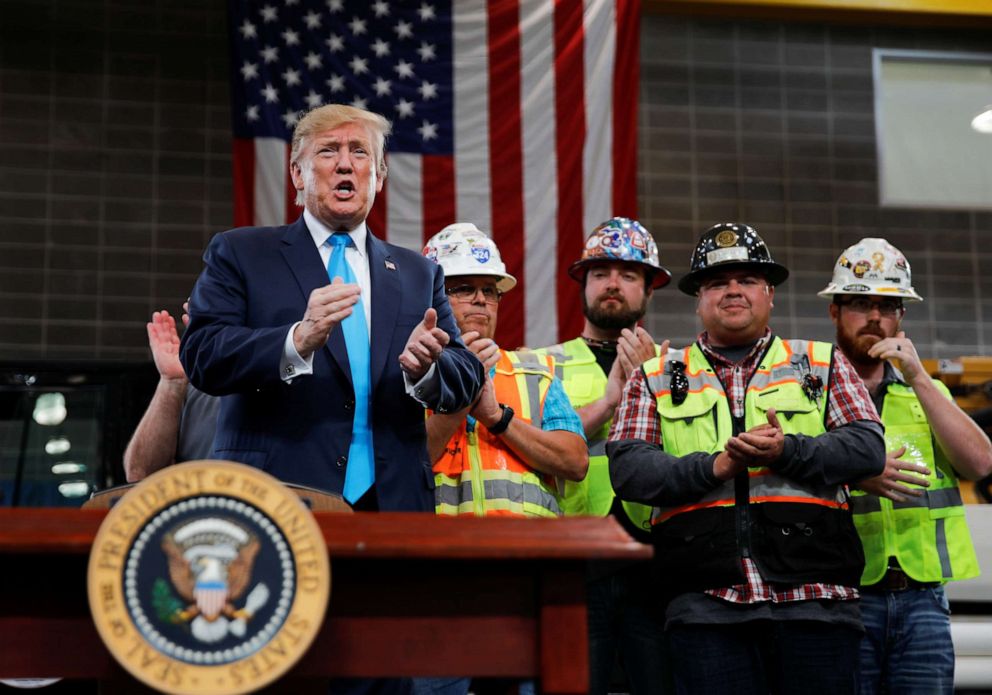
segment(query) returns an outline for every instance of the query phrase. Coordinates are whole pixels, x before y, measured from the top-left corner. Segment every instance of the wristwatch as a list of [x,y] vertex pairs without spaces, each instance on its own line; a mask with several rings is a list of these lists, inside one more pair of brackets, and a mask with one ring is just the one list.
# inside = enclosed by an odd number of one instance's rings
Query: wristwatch
[[502,410],[502,415],[499,421],[487,428],[490,433],[495,435],[499,435],[506,431],[514,415],[514,411],[510,406],[500,403],[500,407]]

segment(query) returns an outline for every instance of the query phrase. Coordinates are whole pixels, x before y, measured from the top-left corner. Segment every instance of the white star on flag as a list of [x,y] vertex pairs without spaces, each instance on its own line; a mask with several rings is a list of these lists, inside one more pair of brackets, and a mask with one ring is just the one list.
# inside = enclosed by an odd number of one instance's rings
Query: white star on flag
[[437,94],[437,85],[424,80],[418,90],[421,94],[423,99],[426,100],[436,98]]
[[402,97],[396,105],[396,107],[400,119],[412,116],[414,112],[414,106],[413,102],[408,101]]
[[310,90],[308,94],[304,99],[306,102],[309,108],[313,109],[319,106],[323,103],[323,99],[321,95],[317,93],[313,90]]
[[356,75],[361,75],[368,72],[368,61],[358,56],[354,56],[348,65],[352,68],[352,72]]
[[305,15],[304,20],[307,29],[314,30],[321,26],[321,19],[319,14],[315,12],[310,12]]
[[258,77],[258,68],[257,64],[251,63],[246,61],[241,68],[240,71],[243,76],[245,80],[247,80]]
[[391,93],[391,81],[378,77],[373,87],[373,88],[378,96],[384,96]]
[[395,25],[394,30],[397,35],[400,39],[410,38],[412,35],[412,26],[409,22],[401,21]]
[[319,70],[322,66],[322,59],[319,53],[311,52],[304,57],[304,61],[310,70]]
[[352,34],[356,36],[366,34],[367,32],[366,21],[361,19],[355,16],[348,24],[352,31]]
[[412,64],[401,59],[396,65],[394,69],[400,78],[414,77],[413,67]]
[[437,137],[437,125],[424,120],[421,126],[416,129],[422,136],[425,141],[433,139]]
[[378,37],[372,44],[372,49],[377,57],[382,57],[390,54],[390,44]]
[[423,41],[417,51],[420,56],[422,61],[427,61],[432,60],[436,57],[435,52],[435,46]]

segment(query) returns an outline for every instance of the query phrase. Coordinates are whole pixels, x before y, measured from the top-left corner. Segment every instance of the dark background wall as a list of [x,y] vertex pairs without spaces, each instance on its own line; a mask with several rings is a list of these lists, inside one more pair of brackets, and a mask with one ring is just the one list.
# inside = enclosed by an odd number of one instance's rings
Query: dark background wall
[[[897,28],[686,19],[647,15],[642,23],[639,194],[641,217],[661,245],[663,260],[677,277],[687,270],[694,239],[713,222],[740,220],[755,225],[777,259],[792,270],[791,278],[777,290],[772,325],[780,334],[832,340],[826,302],[815,294],[826,286],[840,251],[864,237],[885,236],[905,253],[912,267],[914,285],[926,302],[910,306],[903,326],[925,358],[989,353],[992,285],[992,212],[879,208],[871,56],[873,47],[988,52],[991,45],[988,30]],[[697,333],[693,301],[671,286],[656,298],[648,328],[656,336],[671,336],[674,344],[684,344]]]
[[[224,0],[0,0],[0,359],[49,358],[147,358],[144,324],[153,310],[166,307],[176,315],[199,270],[201,251],[212,234],[231,225],[230,135]],[[829,338],[825,302],[816,298],[840,249],[864,236],[886,236],[907,254],[925,304],[912,307],[905,324],[926,357],[989,353],[983,298],[992,295],[992,213],[909,210],[878,208],[871,72],[872,46],[981,51],[989,47],[988,32],[834,26],[743,20],[688,19],[647,14],[643,19],[639,188],[641,218],[661,244],[663,260],[678,277],[686,268],[694,239],[709,224],[730,219],[752,222],[794,276],[777,293],[774,325],[781,334]],[[672,287],[661,291],[647,323],[654,336],[684,343],[696,333],[692,302]]]
[[0,1],[0,358],[148,358],[144,325],[153,309],[169,308],[176,316],[200,268],[201,251],[212,234],[231,224],[230,139],[225,3],[221,0],[50,0]]

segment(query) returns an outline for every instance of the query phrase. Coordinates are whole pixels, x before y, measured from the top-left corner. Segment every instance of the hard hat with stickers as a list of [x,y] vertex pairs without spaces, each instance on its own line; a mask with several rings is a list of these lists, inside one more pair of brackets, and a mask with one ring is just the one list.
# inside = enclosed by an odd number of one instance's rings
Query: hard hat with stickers
[[568,268],[568,275],[581,283],[590,265],[597,263],[615,261],[636,264],[644,268],[652,288],[656,289],[668,284],[671,278],[671,273],[660,265],[657,245],[649,233],[638,221],[623,217],[614,217],[597,226],[587,237],[581,258]]
[[924,301],[912,286],[910,265],[902,253],[885,239],[877,238],[865,238],[844,251],[837,260],[831,281],[826,288],[818,293],[819,296],[830,298],[837,294],[871,295],[896,297],[909,301]]
[[455,223],[446,227],[429,239],[422,252],[425,257],[441,266],[446,277],[473,275],[490,275],[498,278],[497,289],[501,292],[510,291],[516,284],[516,279],[507,272],[495,243],[472,223]]
[[748,225],[739,223],[720,223],[709,228],[702,236],[693,252],[690,263],[690,270],[679,282],[679,290],[694,297],[699,290],[701,279],[715,269],[728,270],[739,268],[752,268],[762,273],[772,286],[777,286],[786,280],[789,274],[788,269],[774,261],[765,243],[754,228]]

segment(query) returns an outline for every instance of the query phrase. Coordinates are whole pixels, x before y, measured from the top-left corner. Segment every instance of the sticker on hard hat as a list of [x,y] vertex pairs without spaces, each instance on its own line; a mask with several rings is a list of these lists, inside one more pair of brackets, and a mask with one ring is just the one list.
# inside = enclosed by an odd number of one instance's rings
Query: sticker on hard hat
[[743,247],[731,247],[727,248],[718,249],[708,252],[706,255],[708,265],[714,265],[738,260],[743,261],[749,260],[747,249]]
[[614,249],[619,248],[622,244],[622,237],[620,231],[612,230],[608,233],[604,233],[600,238],[599,242],[602,247],[609,249]]
[[860,284],[851,284],[849,285],[845,285],[842,289],[843,292],[866,292],[870,291],[870,287],[866,285]]
[[734,232],[730,230],[725,230],[716,235],[714,240],[718,247],[727,247],[734,246],[738,240],[738,235]]
[[490,260],[491,254],[490,250],[486,247],[482,245],[473,245],[471,249],[472,256],[481,264],[485,264]]
[[852,270],[853,273],[856,277],[861,278],[870,270],[871,266],[868,261],[863,260],[857,262],[854,266]]

